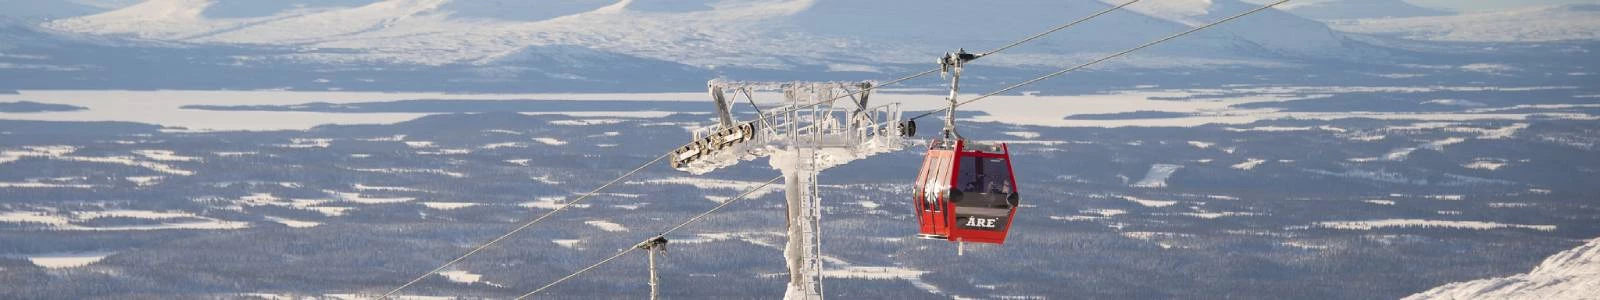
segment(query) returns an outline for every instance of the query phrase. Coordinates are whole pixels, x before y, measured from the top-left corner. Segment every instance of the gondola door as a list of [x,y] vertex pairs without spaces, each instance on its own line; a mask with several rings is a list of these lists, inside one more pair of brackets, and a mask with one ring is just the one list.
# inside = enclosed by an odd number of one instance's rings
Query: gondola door
[[919,225],[919,237],[930,239],[947,239],[950,233],[949,214],[947,199],[953,164],[955,153],[954,149],[943,149],[936,146],[930,148],[925,156],[923,165],[919,173],[913,193],[913,200]]

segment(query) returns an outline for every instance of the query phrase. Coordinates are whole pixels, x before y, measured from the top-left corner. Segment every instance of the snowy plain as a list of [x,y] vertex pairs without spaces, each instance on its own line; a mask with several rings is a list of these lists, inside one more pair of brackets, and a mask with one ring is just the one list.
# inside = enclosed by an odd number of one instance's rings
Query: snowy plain
[[[1526,120],[1530,118],[1600,119],[1591,114],[1531,112],[1509,113],[1503,110],[1535,107],[1480,108],[1470,112],[1294,112],[1275,109],[1238,108],[1237,105],[1315,99],[1331,94],[1383,91],[1410,93],[1450,91],[1493,91],[1560,90],[1576,88],[1559,86],[1506,87],[1480,86],[1439,86],[1257,87],[1242,86],[1222,89],[1167,89],[1123,90],[1089,94],[1048,96],[1034,95],[999,95],[963,107],[982,114],[964,119],[968,121],[1056,127],[1189,127],[1207,124],[1246,124],[1262,120],[1367,118],[1401,120],[1454,121],[1493,120]],[[23,100],[88,107],[81,111],[36,113],[0,113],[0,118],[22,120],[57,121],[122,121],[164,125],[198,131],[261,130],[303,130],[326,124],[391,124],[430,115],[426,113],[348,113],[204,110],[182,108],[187,105],[295,105],[317,102],[341,104],[412,99],[539,100],[600,101],[623,99],[636,101],[707,102],[708,96],[696,93],[573,93],[495,94],[269,91],[114,91],[68,90],[42,91],[25,90],[15,94],[0,94],[0,101]],[[872,98],[878,103],[897,102],[907,111],[935,110],[941,108],[938,95],[881,93]],[[527,112],[531,114],[552,114],[588,117],[635,118],[660,116],[671,112],[643,111],[571,111],[567,112]],[[1177,117],[1108,119],[1077,119],[1072,116],[1129,113],[1157,112],[1185,114]],[[1244,94],[1248,96],[1211,101],[1178,101],[1157,99],[1204,96],[1219,94]],[[564,141],[543,137],[534,140],[546,144],[558,144]],[[781,95],[757,93],[758,99],[781,99]],[[1553,109],[1577,107],[1583,103],[1545,107]],[[978,95],[962,95],[969,99]]]
[[[1348,59],[1382,37],[1489,42],[1558,41],[1595,38],[1592,8],[1442,16],[1389,1],[1296,1],[1288,10],[1363,4],[1411,10],[1323,24],[1277,12],[1176,46],[1115,61],[1099,76],[1166,77],[1091,91],[1004,94],[963,108],[973,136],[1010,138],[1026,197],[1014,241],[1004,247],[973,246],[960,258],[941,242],[917,240],[903,200],[917,151],[898,151],[854,162],[826,175],[829,291],[865,298],[904,297],[1034,299],[1073,294],[1093,298],[1180,298],[1184,296],[1374,298],[1397,297],[1482,274],[1510,274],[1594,234],[1590,187],[1572,182],[1593,175],[1595,104],[1591,70],[1504,53],[1517,44],[1397,44],[1483,54],[1464,61],[1403,64],[1345,74],[1277,56]],[[19,250],[0,273],[45,283],[0,290],[64,296],[58,284],[150,290],[142,274],[232,286],[247,294],[196,294],[181,289],[162,296],[356,299],[403,274],[370,273],[367,262],[426,272],[429,264],[529,216],[560,208],[637,156],[679,143],[687,130],[709,123],[709,114],[663,111],[573,110],[514,114],[352,113],[183,109],[185,105],[297,105],[319,102],[341,104],[412,99],[634,101],[709,104],[705,93],[436,93],[306,92],[374,82],[359,75],[313,76],[279,90],[49,90],[6,88],[0,100],[83,106],[81,111],[0,114],[0,120],[123,121],[173,126],[166,131],[62,139],[21,126],[0,131],[0,188],[18,204],[0,203],[0,225],[25,247],[60,248]],[[721,75],[760,70],[786,75],[807,68],[875,77],[897,72],[895,62],[927,66],[927,58],[954,45],[998,45],[999,32],[1031,32],[1041,25],[1116,2],[1016,1],[1034,10],[985,5],[953,10],[921,1],[608,1],[531,2],[458,0],[264,1],[157,0],[104,13],[47,22],[48,28],[98,36],[134,36],[166,43],[213,46],[292,46],[296,51],[233,56],[222,62],[257,67],[277,62],[459,64],[496,80],[510,66],[545,64],[544,53],[575,65],[654,58]],[[550,226],[477,262],[431,275],[422,294],[500,297],[629,246],[661,224],[730,198],[772,172],[759,162],[701,177],[655,169],[562,213],[569,226]],[[751,287],[782,286],[776,263],[779,189],[766,190],[680,235],[668,265],[692,291],[669,296],[768,295]],[[1229,0],[1147,1],[1099,27],[983,63],[1011,67],[1058,67],[1248,7]],[[1447,286],[1416,297],[1499,297],[1501,290],[1595,290],[1593,272],[1564,268],[1594,248],[1591,241],[1525,274]],[[612,296],[642,292],[643,284],[616,285],[614,278],[639,278],[640,259],[629,259],[567,286],[561,296]],[[926,85],[882,90],[873,101],[902,103],[912,112],[940,108],[941,90]],[[1233,69],[1246,73],[1213,87],[1176,74]],[[0,53],[0,71],[28,68],[43,55]],[[939,32],[925,30],[930,19],[984,25]],[[534,70],[552,78],[588,80],[617,73],[579,74]],[[881,6],[902,7],[904,15],[859,14]],[[1586,51],[1584,45],[1549,44],[1548,52]],[[173,256],[193,263],[176,273],[164,263]],[[76,234],[96,235],[114,242],[78,243]],[[326,124],[383,124],[358,128],[314,128]],[[1281,82],[1282,74],[1327,78]],[[252,3],[281,9],[237,12]],[[398,299],[446,299],[441,296],[401,295]],[[1519,295],[1584,297],[1541,291]],[[903,25],[891,36],[871,30]],[[1103,85],[1095,81],[1064,80],[1071,85]],[[1338,86],[1353,76],[1369,80]],[[950,19],[927,17],[955,10]],[[303,295],[280,287],[307,287]]]

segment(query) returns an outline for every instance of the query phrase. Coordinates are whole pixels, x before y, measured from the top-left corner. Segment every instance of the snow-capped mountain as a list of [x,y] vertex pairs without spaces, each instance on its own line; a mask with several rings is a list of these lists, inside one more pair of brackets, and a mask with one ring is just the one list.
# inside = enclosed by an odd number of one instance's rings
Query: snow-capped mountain
[[[1115,3],[1068,1],[1012,1],[1002,5],[975,5],[966,1],[889,0],[885,1],[815,0],[601,0],[521,2],[481,0],[397,0],[285,1],[249,0],[153,0],[102,14],[52,21],[43,25],[61,31],[188,43],[293,46],[304,50],[287,58],[324,62],[374,62],[437,65],[465,63],[481,64],[541,46],[575,46],[702,67],[727,66],[762,69],[787,69],[799,66],[826,66],[830,69],[869,70],[866,66],[888,63],[922,64],[942,52],[964,47],[979,51],[1106,8]],[[1253,4],[1230,0],[1142,1],[1129,10],[1108,15],[1013,53],[1025,54],[992,61],[1012,65],[1066,65],[1096,54],[1120,49],[1253,8]],[[1360,55],[1342,35],[1317,22],[1275,10],[1261,13],[1153,50],[1167,62],[1190,58],[1220,59],[1234,62],[1261,61],[1260,57],[1347,57]]]
[[[1281,9],[1303,17],[1320,20],[1391,18],[1453,15],[1453,13],[1445,11],[1414,5],[1403,0],[1296,0],[1282,5]],[[1272,2],[1268,0],[1249,0],[1245,2],[1261,4]]]
[[1591,299],[1600,288],[1600,239],[1594,239],[1579,247],[1550,256],[1530,272],[1506,277],[1484,279],[1447,284],[1406,298],[1414,300],[1427,299]]
[[79,1],[51,1],[29,0],[0,0],[0,19],[8,19],[25,22],[39,22],[53,19],[75,17],[99,13],[112,9],[104,6],[98,6],[93,3],[87,3]]
[[1506,11],[1484,12],[1445,16],[1375,19],[1345,20],[1331,22],[1332,26],[1342,31],[1389,35],[1418,40],[1482,42],[1532,42],[1600,39],[1600,4],[1572,4],[1568,5],[1539,7]]

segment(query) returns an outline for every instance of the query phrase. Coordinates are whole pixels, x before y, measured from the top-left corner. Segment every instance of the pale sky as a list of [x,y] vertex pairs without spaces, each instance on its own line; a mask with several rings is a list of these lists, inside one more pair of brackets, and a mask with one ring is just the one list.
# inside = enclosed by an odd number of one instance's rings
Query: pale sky
[[1420,6],[1449,10],[1460,11],[1471,11],[1492,10],[1533,6],[1580,3],[1600,3],[1600,0],[1404,0],[1407,2]]

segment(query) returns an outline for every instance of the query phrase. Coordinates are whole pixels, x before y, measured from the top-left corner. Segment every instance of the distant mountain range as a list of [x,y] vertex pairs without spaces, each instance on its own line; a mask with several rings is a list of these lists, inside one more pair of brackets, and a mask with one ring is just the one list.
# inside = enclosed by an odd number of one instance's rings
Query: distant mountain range
[[[1454,15],[1450,12],[1417,6],[1401,0],[1296,0],[1280,5],[1281,9],[1303,17],[1320,20],[1357,19],[1413,17]],[[1276,0],[1247,0],[1247,2],[1261,4],[1273,2]]]
[[[196,44],[258,45],[290,47],[300,50],[273,58],[325,63],[488,64],[540,47],[568,45],[707,68],[722,66],[769,69],[820,67],[835,70],[871,71],[869,66],[882,63],[920,63],[954,48],[986,49],[1112,6],[1101,2],[1011,1],[1001,5],[974,5],[970,1],[926,0],[861,1],[833,0],[669,0],[564,1],[534,3],[483,0],[269,1],[152,0],[108,12],[47,22],[43,26],[58,31]],[[1024,59],[994,60],[1009,65],[1059,65],[1085,53],[1110,52],[1250,9],[1255,5],[1231,0],[1178,0],[1143,2],[1017,52],[1034,54]],[[1264,57],[1356,57],[1360,47],[1321,23],[1278,11],[1269,11],[1177,42],[1156,52],[1166,56],[1216,58],[1250,61]]]
[[1471,13],[1458,15],[1345,20],[1331,22],[1338,30],[1350,32],[1389,35],[1408,39],[1438,41],[1489,42],[1538,42],[1561,41],[1589,41],[1600,39],[1600,4],[1572,4],[1505,11]]
[[[1115,0],[1089,1],[1024,0],[993,4],[946,0],[608,0],[530,1],[476,0],[101,0],[41,1],[0,0],[0,74],[20,79],[0,84],[0,89],[75,88],[363,89],[577,90],[658,89],[662,86],[679,87],[721,76],[760,80],[869,79],[931,67],[932,58],[959,48],[982,52],[1124,2]],[[1379,66],[1421,57],[1414,46],[1401,50],[1372,36],[1428,40],[1503,42],[1595,39],[1594,6],[1574,5],[1502,13],[1457,15],[1409,5],[1400,0],[1299,0],[1106,63],[1102,68],[1175,69],[1275,68],[1352,63]],[[983,61],[984,74],[1015,78],[1072,65],[1255,8],[1262,0],[1146,0]]]

